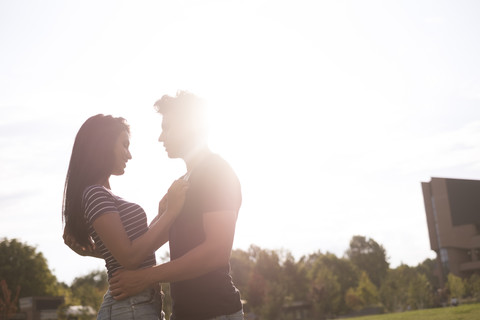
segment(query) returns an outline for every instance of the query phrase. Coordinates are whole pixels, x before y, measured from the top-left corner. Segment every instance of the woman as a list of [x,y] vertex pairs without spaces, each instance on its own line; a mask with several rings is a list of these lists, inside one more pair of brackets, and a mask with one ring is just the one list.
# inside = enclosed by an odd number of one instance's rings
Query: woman
[[[63,199],[62,216],[65,223],[64,238],[66,243],[76,252],[83,255],[92,255],[103,258],[106,263],[107,272],[109,279],[115,271],[121,269],[140,269],[156,265],[154,251],[168,240],[168,230],[182,207],[188,186],[186,181],[178,180],[173,183],[164,199],[160,202],[158,215],[149,227],[144,210],[137,204],[128,202],[112,193],[110,189],[109,179],[111,175],[122,175],[128,160],[132,158],[129,149],[129,127],[124,118],[99,114],[88,119],[81,127],[75,139],[66,179]],[[158,319],[160,315],[158,291],[150,287],[138,294],[122,301],[115,301],[108,290],[105,296],[96,319]]]

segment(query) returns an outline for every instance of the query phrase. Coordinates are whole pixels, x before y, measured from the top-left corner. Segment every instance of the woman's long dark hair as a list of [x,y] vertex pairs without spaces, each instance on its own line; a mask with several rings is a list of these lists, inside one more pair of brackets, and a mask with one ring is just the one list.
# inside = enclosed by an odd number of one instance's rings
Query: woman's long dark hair
[[62,220],[65,224],[65,229],[66,233],[74,237],[78,244],[85,246],[89,245],[90,241],[87,224],[84,215],[84,208],[82,208],[82,198],[85,188],[91,185],[100,183],[110,177],[114,159],[113,150],[115,144],[120,134],[125,131],[129,134],[130,132],[129,126],[124,118],[118,117],[113,117],[109,115],[98,114],[87,119],[77,133],[73,147],[64,188],[62,210]]

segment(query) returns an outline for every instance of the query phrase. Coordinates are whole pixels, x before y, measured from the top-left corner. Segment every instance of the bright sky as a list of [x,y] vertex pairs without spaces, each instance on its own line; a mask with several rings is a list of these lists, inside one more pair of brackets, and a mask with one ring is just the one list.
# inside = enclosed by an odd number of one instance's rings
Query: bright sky
[[[237,226],[234,248],[247,249],[251,243],[267,249],[289,249],[297,258],[321,250],[342,257],[353,235],[369,236],[385,247],[392,268],[403,262],[412,266],[436,255],[430,249],[420,183],[434,177],[480,179],[480,3],[476,1],[179,1],[40,1],[0,0],[0,219],[0,237],[16,238],[38,248],[59,280],[69,283],[76,277],[103,268],[103,261],[77,256],[62,243],[61,207],[63,186],[74,138],[81,124],[92,115],[100,113],[126,117],[132,127],[131,148],[133,156],[124,176],[111,179],[113,192],[144,207],[150,220],[155,216],[157,203],[172,181],[186,170],[181,161],[168,159],[158,139],[161,117],[154,112],[153,103],[165,93],[174,94],[177,89],[187,89],[209,100],[211,107],[211,147],[231,163],[241,180],[244,200]],[[167,249],[160,249],[157,256],[163,256]]]

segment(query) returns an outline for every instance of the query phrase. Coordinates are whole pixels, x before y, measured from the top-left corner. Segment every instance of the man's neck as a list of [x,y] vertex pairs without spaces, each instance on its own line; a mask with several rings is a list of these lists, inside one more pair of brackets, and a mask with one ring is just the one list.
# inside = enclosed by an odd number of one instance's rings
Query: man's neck
[[205,145],[198,147],[193,150],[186,156],[184,158],[187,168],[187,172],[191,172],[202,160],[205,156],[211,153],[210,149]]

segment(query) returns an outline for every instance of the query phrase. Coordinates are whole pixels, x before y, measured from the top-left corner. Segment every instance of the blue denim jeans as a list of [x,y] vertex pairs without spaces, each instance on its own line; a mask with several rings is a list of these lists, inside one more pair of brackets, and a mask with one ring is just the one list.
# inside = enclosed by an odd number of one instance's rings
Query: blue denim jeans
[[207,320],[244,320],[243,308],[241,310],[235,313],[228,315],[224,315],[209,319]]
[[132,296],[120,301],[114,300],[109,291],[107,291],[97,316],[97,320],[155,320],[162,319],[159,308],[159,304],[160,298],[154,289],[148,289],[136,295]]

